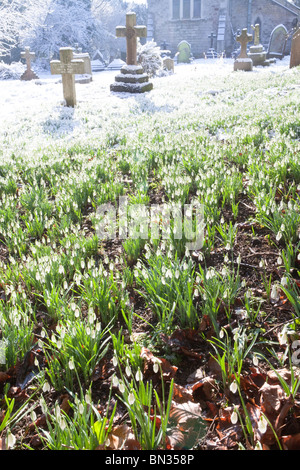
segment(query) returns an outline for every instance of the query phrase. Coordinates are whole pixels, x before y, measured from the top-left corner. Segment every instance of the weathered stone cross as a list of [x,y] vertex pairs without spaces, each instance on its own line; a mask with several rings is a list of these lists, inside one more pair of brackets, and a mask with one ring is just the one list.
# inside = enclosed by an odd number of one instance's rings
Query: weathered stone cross
[[21,52],[21,58],[26,60],[26,69],[22,76],[21,75],[21,80],[26,80],[28,81],[33,79],[38,78],[36,74],[31,70],[31,60],[34,60],[35,58],[35,54],[34,52],[30,52],[30,47],[25,47],[25,51],[23,52]]
[[25,51],[23,52],[21,52],[21,58],[25,59],[26,60],[27,72],[31,71],[31,60],[34,60],[35,58],[35,54],[34,52],[30,52],[30,47],[25,47]]
[[73,76],[76,74],[84,74],[85,70],[84,61],[80,59],[73,59],[73,52],[72,48],[66,48],[60,48],[60,60],[54,60],[50,62],[51,74],[62,74],[63,92],[64,98],[68,107],[74,107],[76,104],[75,77]]
[[216,34],[215,35],[212,31],[211,34],[207,37],[211,40],[211,44],[210,48],[213,49],[213,43],[215,38],[217,37]]
[[116,27],[116,37],[126,37],[127,43],[127,60],[126,58],[127,65],[137,65],[137,37],[147,37],[147,30],[146,26],[136,26],[136,14],[132,12],[126,13],[126,27],[120,26]]
[[246,27],[238,37],[237,35],[236,41],[240,42],[241,46],[241,50],[240,54],[238,58],[248,58],[247,51],[247,46],[248,42],[251,42],[253,38],[253,35],[248,34],[247,29]]

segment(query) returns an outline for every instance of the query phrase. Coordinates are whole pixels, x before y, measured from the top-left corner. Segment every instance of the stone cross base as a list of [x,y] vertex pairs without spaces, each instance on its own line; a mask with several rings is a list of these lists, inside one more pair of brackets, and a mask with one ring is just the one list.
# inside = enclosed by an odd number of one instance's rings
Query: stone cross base
[[151,91],[153,88],[153,84],[149,80],[148,75],[144,73],[142,66],[138,65],[125,65],[120,69],[120,74],[115,77],[115,83],[110,86],[110,90],[114,92],[140,93]]
[[255,45],[250,47],[248,54],[248,56],[253,62],[253,66],[260,66],[258,65],[264,66],[268,66],[270,65],[270,61],[266,59],[267,53],[264,49],[263,45],[259,44],[260,45]]
[[252,71],[253,69],[253,63],[252,59],[248,58],[239,58],[235,60],[234,65],[234,71]]
[[20,78],[22,81],[28,81],[40,78],[31,70],[26,70],[22,75]]

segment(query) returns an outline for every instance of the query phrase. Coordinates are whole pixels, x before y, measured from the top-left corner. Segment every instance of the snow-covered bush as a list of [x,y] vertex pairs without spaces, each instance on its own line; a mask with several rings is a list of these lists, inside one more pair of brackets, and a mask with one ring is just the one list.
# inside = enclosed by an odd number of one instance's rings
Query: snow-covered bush
[[156,43],[152,40],[143,45],[138,44],[137,55],[137,59],[138,63],[142,65],[145,73],[146,73],[151,77],[155,76],[160,75],[163,70],[163,61],[161,55],[161,51],[159,47]]
[[0,80],[6,80],[13,79],[15,80],[20,79],[21,75],[23,74],[25,70],[25,66],[20,62],[13,63],[10,65],[3,63],[5,62],[0,62]]

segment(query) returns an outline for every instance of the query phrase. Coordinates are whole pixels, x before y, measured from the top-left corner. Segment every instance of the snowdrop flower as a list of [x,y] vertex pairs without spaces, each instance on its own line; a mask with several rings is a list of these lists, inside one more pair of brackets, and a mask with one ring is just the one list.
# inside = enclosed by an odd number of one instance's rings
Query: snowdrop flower
[[131,376],[131,370],[128,364],[125,369],[125,372],[128,378],[129,377]]
[[46,381],[44,384],[42,389],[44,393],[45,393],[50,391],[50,384]]
[[271,299],[275,301],[277,301],[279,298],[278,286],[275,283],[272,287],[271,294]]
[[135,401],[135,398],[133,393],[131,391],[128,396],[128,401],[129,405],[133,405]]
[[259,420],[258,427],[259,430],[261,434],[264,434],[266,432],[267,428],[267,423],[268,425],[267,421],[263,415],[261,415]]
[[82,403],[80,403],[78,409],[79,413],[82,415],[84,412],[84,407]]
[[112,380],[112,383],[114,387],[118,387],[119,383],[119,380],[117,376],[115,375]]
[[230,388],[229,386],[231,392],[234,394],[237,392],[238,387],[236,381],[233,381],[230,386]]
[[236,411],[234,410],[232,414],[231,415],[231,422],[232,424],[236,424],[238,420],[238,415]]
[[259,363],[257,355],[254,354],[253,357],[253,364],[256,366],[258,366]]
[[9,448],[13,448],[15,445],[16,441],[16,437],[9,431],[7,435],[7,441],[6,439],[7,447]]
[[119,385],[119,389],[122,394],[125,392],[125,387],[123,382],[120,382]]
[[74,359],[72,356],[71,359],[69,361],[69,368],[70,370],[74,370],[75,368]]
[[141,371],[140,372],[140,368],[135,375],[136,381],[142,381],[143,379],[143,375]]

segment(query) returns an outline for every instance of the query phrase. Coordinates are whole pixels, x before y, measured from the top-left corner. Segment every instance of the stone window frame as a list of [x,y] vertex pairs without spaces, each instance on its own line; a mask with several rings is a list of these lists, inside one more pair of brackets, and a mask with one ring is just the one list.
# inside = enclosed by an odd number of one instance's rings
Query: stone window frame
[[198,17],[194,17],[194,4],[195,0],[190,0],[190,17],[186,19],[183,15],[183,1],[185,0],[178,0],[180,3],[180,9],[179,18],[174,18],[173,11],[173,4],[174,0],[169,0],[170,8],[170,17],[172,21],[185,21],[198,20],[203,18],[202,14],[203,12],[203,0],[200,0],[200,16]]

